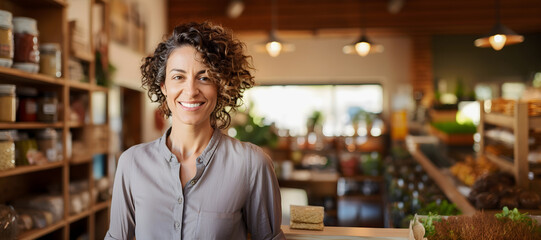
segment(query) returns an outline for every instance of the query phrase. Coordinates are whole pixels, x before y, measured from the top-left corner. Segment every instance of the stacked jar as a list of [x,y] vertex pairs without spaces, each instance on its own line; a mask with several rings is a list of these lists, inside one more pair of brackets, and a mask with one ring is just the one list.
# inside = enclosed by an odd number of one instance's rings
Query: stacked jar
[[18,87],[17,90],[18,103],[17,116],[17,121],[26,122],[31,122],[37,120],[37,113],[38,107],[37,102],[38,96],[38,92],[36,88],[26,87]]
[[39,62],[40,54],[38,46],[38,35],[37,24],[36,20],[31,18],[25,17],[14,17],[13,20],[14,43],[15,48],[14,53],[14,59],[13,67],[27,72],[36,73],[39,71]]
[[15,122],[16,118],[16,100],[15,93],[16,87],[15,85],[7,84],[0,84],[0,122]]
[[11,131],[0,131],[0,170],[5,170],[10,169],[15,167],[15,145],[11,135]]
[[40,65],[39,69],[41,73],[54,77],[61,77],[61,56],[60,45],[56,43],[45,43],[40,45],[39,49],[40,51]]
[[5,67],[11,67],[13,63],[13,58],[14,48],[12,26],[12,14],[7,11],[0,10],[0,66]]
[[42,92],[40,97],[38,100],[38,106],[37,117],[38,121],[44,122],[53,123],[57,121],[57,103],[58,105],[57,93],[55,92],[45,91],[47,92]]

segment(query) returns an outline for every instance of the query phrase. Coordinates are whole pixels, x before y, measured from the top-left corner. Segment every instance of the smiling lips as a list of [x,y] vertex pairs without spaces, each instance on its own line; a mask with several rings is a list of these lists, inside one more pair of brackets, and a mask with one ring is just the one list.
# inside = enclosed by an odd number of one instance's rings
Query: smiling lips
[[199,109],[204,103],[205,102],[179,102],[181,106],[184,110],[190,111],[194,111]]

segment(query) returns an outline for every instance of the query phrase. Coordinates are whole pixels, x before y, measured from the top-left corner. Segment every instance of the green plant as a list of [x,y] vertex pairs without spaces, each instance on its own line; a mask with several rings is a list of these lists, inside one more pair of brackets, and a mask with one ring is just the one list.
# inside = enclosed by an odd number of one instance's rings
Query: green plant
[[263,124],[263,118],[255,118],[250,114],[242,113],[238,114],[247,114],[247,120],[245,124],[239,124],[232,127],[236,130],[236,134],[234,137],[242,141],[250,142],[259,146],[265,146],[275,148],[277,144],[278,140],[278,136],[273,129],[272,125],[267,125]]
[[529,225],[534,225],[538,222],[535,220],[526,215],[529,213],[525,213],[521,214],[516,207],[512,210],[509,210],[507,206],[504,206],[502,212],[500,213],[495,214],[495,215],[498,219],[503,220],[506,218],[516,222],[523,222]]
[[314,128],[317,126],[322,124],[323,115],[321,111],[315,110],[307,120],[307,126],[309,131],[314,131]]

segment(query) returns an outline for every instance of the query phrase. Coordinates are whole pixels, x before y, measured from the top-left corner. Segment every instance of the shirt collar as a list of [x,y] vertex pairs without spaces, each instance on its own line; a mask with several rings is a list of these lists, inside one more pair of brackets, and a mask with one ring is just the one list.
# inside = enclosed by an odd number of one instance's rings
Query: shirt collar
[[[204,150],[198,158],[201,159],[205,166],[209,163],[221,139],[222,134],[219,129],[214,129],[214,131],[210,141]],[[171,134],[172,127],[170,127],[161,137],[158,142],[159,146],[158,146],[160,154],[162,155],[167,162],[175,162],[173,156],[172,152],[170,150],[167,146],[167,137]],[[197,164],[201,163],[198,160]]]

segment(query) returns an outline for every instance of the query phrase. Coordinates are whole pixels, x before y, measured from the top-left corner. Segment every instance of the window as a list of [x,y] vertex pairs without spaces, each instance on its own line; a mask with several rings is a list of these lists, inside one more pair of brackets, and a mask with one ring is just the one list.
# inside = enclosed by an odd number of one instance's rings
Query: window
[[378,114],[382,112],[383,108],[383,90],[380,84],[365,84],[361,85],[311,85],[257,86],[245,92],[245,105],[250,107],[250,113],[258,117],[263,117],[265,124],[275,123],[276,127],[281,130],[289,130],[289,134],[293,136],[304,135],[307,131],[306,123],[308,119],[314,111],[320,111],[323,116],[323,134],[330,136],[338,136],[346,134],[348,126],[351,128],[351,117],[360,110]]

